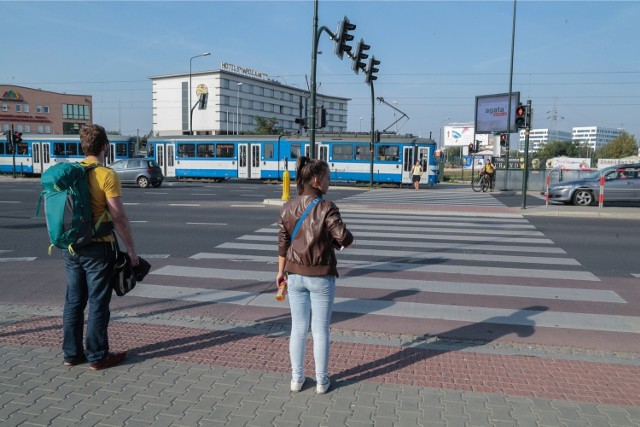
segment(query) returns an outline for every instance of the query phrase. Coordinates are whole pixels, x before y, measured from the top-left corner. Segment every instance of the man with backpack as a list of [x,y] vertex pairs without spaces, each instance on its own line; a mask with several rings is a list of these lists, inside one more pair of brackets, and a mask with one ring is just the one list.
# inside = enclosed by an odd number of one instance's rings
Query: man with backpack
[[[118,176],[115,171],[102,166],[109,146],[109,141],[104,127],[93,124],[84,126],[80,131],[81,146],[86,158],[80,162],[87,170],[87,176],[90,194],[93,223],[101,225],[95,228],[90,243],[79,245],[69,245],[63,252],[67,281],[67,286],[63,316],[63,341],[64,365],[71,367],[88,361],[92,370],[104,369],[118,364],[125,358],[126,352],[109,352],[108,327],[110,316],[110,304],[112,293],[111,279],[116,260],[117,242],[114,232],[96,233],[95,229],[102,228],[105,224],[109,230],[114,228],[125,247],[130,258],[131,268],[139,265],[129,221],[122,200],[122,187]],[[88,301],[88,313],[86,338],[83,347],[84,311]]]

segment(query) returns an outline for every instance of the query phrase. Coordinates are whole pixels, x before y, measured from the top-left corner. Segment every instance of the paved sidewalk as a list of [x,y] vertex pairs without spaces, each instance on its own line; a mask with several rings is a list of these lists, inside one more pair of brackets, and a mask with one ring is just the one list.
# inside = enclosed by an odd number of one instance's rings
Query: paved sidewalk
[[[302,393],[289,392],[287,327],[270,324],[229,324],[219,319],[161,314],[113,312],[110,334],[113,350],[130,350],[123,365],[92,373],[86,365],[69,368],[62,365],[60,308],[2,306],[0,317],[0,421],[3,426],[41,425],[64,426],[164,426],[541,426],[640,426],[640,358],[635,354],[613,354],[574,349],[473,342],[445,342],[429,337],[392,336],[338,331],[332,333],[331,373],[335,384],[326,395],[315,395],[315,382],[309,377]],[[306,362],[307,375],[313,371],[310,358]]]

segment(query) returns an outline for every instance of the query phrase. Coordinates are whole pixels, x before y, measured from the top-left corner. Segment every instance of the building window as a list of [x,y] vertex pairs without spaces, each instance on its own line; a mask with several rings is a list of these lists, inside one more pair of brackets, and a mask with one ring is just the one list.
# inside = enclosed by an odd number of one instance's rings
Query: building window
[[36,105],[36,113],[42,113],[43,111],[43,109],[41,105]]
[[37,132],[38,134],[42,134],[43,132],[43,127],[42,125],[38,125],[37,128]]
[[50,126],[49,125],[45,125],[44,128],[44,133],[46,134],[50,134],[51,132]]
[[24,125],[24,132],[27,133],[31,133],[30,125],[26,124],[28,125]]
[[21,104],[16,104],[15,107],[15,111],[17,112],[21,112],[21,106],[22,108]]
[[62,104],[63,114],[63,119],[70,119],[89,120],[89,110],[88,106],[84,105],[70,104]]
[[43,108],[43,111],[45,114],[49,114],[49,106],[47,105],[46,104]]
[[2,103],[2,112],[7,112],[8,110],[8,104],[4,103]]
[[28,104],[24,104],[23,107],[23,112],[28,113],[29,113],[29,106]]

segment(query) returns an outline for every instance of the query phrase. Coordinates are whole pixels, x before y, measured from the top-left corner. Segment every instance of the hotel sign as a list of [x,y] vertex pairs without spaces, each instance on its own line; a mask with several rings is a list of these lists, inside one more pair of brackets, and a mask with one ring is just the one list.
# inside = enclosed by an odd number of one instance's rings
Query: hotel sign
[[222,62],[221,65],[221,70],[222,70],[251,77],[257,78],[265,80],[269,80],[268,75],[265,73],[260,72],[249,68],[243,67],[238,66],[230,63]]

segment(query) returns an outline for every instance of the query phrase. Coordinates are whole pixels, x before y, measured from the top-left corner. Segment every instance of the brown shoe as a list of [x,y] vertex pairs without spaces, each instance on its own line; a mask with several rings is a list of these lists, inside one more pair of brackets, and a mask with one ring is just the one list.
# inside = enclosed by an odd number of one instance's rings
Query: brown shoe
[[125,352],[111,353],[107,356],[101,360],[90,365],[90,369],[95,371],[105,369],[116,365],[123,361],[126,356],[126,350]]

